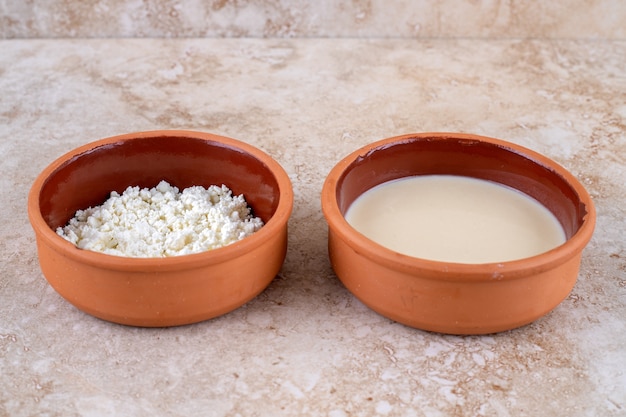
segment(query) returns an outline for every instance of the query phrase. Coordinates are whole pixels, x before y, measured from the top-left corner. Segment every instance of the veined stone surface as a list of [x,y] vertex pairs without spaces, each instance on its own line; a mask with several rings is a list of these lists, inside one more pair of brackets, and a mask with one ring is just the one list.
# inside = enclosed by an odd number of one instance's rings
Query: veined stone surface
[[[0,40],[0,237],[0,414],[14,416],[205,415],[212,416],[623,416],[626,411],[626,168],[626,41],[564,40],[199,39]],[[596,233],[584,253],[578,282],[569,297],[547,316],[524,328],[489,336],[459,337],[428,333],[394,323],[363,306],[336,280],[327,257],[326,227],[319,201],[322,184],[329,170],[346,154],[372,141],[408,132],[457,131],[496,137],[529,147],[559,162],[581,180],[595,200],[598,213]],[[243,307],[216,319],[184,327],[157,329],[125,327],[98,320],[74,308],[50,287],[39,270],[35,241],[26,213],[27,192],[38,173],[59,155],[88,142],[121,133],[166,128],[208,131],[248,142],[270,153],[290,174],[295,193],[288,254],[283,269],[267,290]]]

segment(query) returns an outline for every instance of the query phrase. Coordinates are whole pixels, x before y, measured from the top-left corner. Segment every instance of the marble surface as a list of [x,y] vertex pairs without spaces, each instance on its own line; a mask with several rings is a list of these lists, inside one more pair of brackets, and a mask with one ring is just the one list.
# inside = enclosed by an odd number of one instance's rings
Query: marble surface
[[[626,416],[626,137],[626,41],[275,39],[97,39],[93,40],[0,40],[0,207],[0,415],[95,416],[179,416],[196,415],[219,416]],[[595,199],[598,213],[597,231],[584,253],[579,279],[573,291],[554,311],[529,326],[495,335],[461,337],[429,333],[399,325],[367,309],[343,287],[332,272],[326,253],[326,226],[318,198],[327,172],[344,155],[369,142],[391,136],[418,131],[460,131],[501,138],[527,146],[558,161],[580,179]],[[39,269],[34,239],[26,214],[27,193],[36,175],[57,156],[87,142],[121,133],[162,128],[180,128],[207,131],[244,140],[266,151],[283,165],[294,183],[295,205],[290,224],[290,247],[283,269],[267,290],[243,307],[213,320],[178,328],[148,329],[119,326],[85,315],[62,299],[46,282]]]
[[129,0],[89,1],[48,0],[44,2],[0,0],[0,38],[119,37],[393,37],[426,38],[430,37],[529,38],[626,39],[626,3],[618,0],[565,0],[546,2],[511,0],[429,0],[407,1],[371,0],[324,0],[318,1],[296,0]]

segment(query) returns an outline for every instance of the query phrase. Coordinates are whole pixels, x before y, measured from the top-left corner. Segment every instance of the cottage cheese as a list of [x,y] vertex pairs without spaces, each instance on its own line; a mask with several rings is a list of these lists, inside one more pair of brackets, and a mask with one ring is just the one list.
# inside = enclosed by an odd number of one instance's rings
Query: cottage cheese
[[59,227],[56,231],[60,236],[73,243],[79,248],[113,255],[129,257],[165,257],[197,253],[225,246],[251,235],[263,226],[262,220],[252,215],[243,195],[233,196],[229,187],[213,185],[207,188],[200,186],[189,187],[180,192],[178,188],[162,180],[155,188],[128,187],[121,195],[115,191],[111,192],[109,199],[101,205],[78,211],[65,227]]

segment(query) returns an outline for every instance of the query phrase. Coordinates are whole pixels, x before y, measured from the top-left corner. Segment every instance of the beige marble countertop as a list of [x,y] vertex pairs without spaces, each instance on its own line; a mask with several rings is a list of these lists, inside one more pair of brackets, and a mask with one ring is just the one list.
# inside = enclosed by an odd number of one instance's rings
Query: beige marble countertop
[[[625,416],[626,409],[626,41],[269,39],[147,39],[37,40],[0,40],[0,205],[0,415],[95,416],[373,416]],[[496,137],[527,146],[558,161],[578,177],[595,199],[599,216],[595,235],[584,253],[579,279],[571,295],[546,317],[520,329],[489,336],[460,337],[428,333],[397,324],[365,308],[340,283],[331,270],[326,254],[326,226],[318,198],[325,175],[342,156],[367,143],[394,135],[425,131],[460,131]],[[33,234],[26,215],[27,193],[36,175],[56,157],[86,142],[121,133],[162,128],[180,128],[207,131],[243,140],[265,150],[283,165],[293,181],[296,202],[290,224],[290,246],[284,268],[266,291],[244,306],[222,317],[190,326],[162,329],[124,327],[96,319],[73,308],[48,285],[39,270]]]

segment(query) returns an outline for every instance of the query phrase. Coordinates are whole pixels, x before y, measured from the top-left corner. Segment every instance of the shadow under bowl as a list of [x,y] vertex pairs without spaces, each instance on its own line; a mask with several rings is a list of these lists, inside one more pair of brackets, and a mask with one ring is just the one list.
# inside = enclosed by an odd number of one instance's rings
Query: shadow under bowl
[[[207,133],[166,130],[125,134],[97,141],[80,147],[62,156],[45,168],[32,185],[28,201],[28,215],[36,237],[40,265],[45,278],[58,293],[80,310],[107,321],[128,325],[152,327],[183,325],[210,319],[236,309],[263,291],[278,273],[285,259],[287,246],[287,226],[293,203],[293,193],[290,180],[281,166],[265,153],[243,142]],[[56,234],[55,230],[69,221],[77,210],[102,204],[114,190],[121,194],[128,186],[155,187],[162,179],[181,189],[196,185],[205,186],[225,184],[236,195],[243,194],[254,214],[264,221],[264,226],[254,234],[230,245],[201,253],[161,258],[135,258],[116,256],[80,249]]]
[[[589,194],[573,175],[553,161],[529,149],[497,139],[468,134],[446,133],[421,133],[395,137],[372,143],[348,155],[333,168],[327,177],[322,190],[322,208],[329,227],[328,246],[330,261],[335,272],[347,289],[366,305],[383,316],[412,327],[430,331],[453,334],[483,334],[504,331],[528,324],[550,312],[570,293],[577,279],[583,249],[591,238],[595,224],[595,209]],[[408,256],[389,249],[367,238],[348,224],[344,217],[351,204],[364,192],[382,183],[400,178],[418,175],[456,175],[492,181],[514,188],[536,199],[554,214],[565,231],[566,242],[551,250],[528,258],[497,263],[471,264],[435,261]]]

